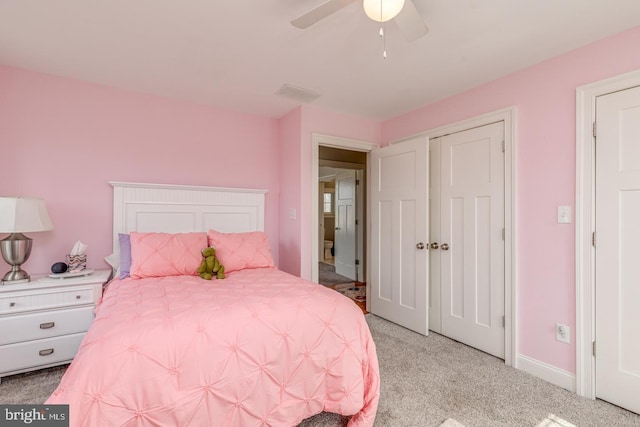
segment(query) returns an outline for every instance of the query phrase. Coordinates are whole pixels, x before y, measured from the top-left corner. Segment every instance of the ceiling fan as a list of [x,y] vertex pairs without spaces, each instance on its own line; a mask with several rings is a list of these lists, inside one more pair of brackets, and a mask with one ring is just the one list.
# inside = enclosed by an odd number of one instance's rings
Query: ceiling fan
[[[359,0],[363,2],[363,7],[368,17],[377,22],[385,22],[393,18],[404,35],[406,40],[410,42],[416,40],[426,34],[428,30],[422,18],[418,12],[412,0]],[[358,0],[329,0],[319,6],[303,15],[291,21],[291,24],[297,28],[304,29],[310,26]]]

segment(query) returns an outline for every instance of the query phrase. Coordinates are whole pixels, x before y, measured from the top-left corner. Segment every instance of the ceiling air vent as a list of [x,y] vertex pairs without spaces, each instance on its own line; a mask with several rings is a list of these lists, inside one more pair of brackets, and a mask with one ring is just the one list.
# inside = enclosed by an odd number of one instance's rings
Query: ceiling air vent
[[308,89],[303,88],[299,87],[289,84],[283,84],[281,88],[275,93],[277,94],[300,102],[307,103],[312,102],[321,96],[321,94]]

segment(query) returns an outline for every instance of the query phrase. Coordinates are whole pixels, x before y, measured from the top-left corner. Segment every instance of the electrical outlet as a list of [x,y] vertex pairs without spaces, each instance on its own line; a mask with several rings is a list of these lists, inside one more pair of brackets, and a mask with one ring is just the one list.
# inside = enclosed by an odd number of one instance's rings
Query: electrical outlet
[[566,343],[570,343],[570,327],[566,325],[558,323],[556,323],[556,340],[562,342]]

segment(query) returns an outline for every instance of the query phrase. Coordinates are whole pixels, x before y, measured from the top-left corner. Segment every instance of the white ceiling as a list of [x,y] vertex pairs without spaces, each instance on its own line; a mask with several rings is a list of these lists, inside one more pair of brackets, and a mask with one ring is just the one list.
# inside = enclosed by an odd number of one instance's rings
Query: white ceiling
[[382,59],[382,42],[378,35],[379,25],[366,17],[359,0],[305,30],[294,28],[289,21],[321,4],[323,0],[0,0],[0,64],[22,68],[271,117],[281,117],[299,103],[275,94],[285,82],[323,94],[311,105],[377,120],[385,120],[603,38],[640,25],[640,0],[413,0],[430,30],[427,36],[408,44],[393,22],[386,25],[388,59]]

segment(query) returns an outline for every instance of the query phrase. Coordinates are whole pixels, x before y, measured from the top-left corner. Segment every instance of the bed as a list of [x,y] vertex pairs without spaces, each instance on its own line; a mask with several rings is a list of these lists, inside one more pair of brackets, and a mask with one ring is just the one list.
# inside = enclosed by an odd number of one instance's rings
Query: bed
[[[167,426],[293,426],[322,411],[350,416],[349,426],[373,426],[379,398],[379,376],[375,345],[361,310],[348,298],[332,290],[278,270],[273,264],[268,237],[264,231],[265,191],[143,184],[114,183],[114,257],[132,264],[119,266],[114,280],[110,282],[96,311],[96,317],[72,362],[47,404],[69,404],[71,426],[142,425]],[[199,250],[210,245],[216,247],[216,254],[226,269],[224,280],[203,280],[193,270]]]

